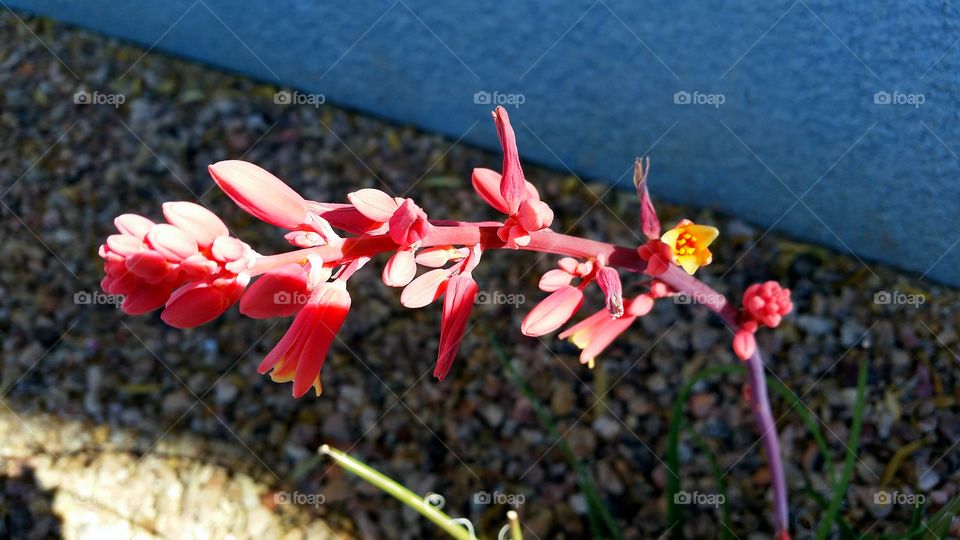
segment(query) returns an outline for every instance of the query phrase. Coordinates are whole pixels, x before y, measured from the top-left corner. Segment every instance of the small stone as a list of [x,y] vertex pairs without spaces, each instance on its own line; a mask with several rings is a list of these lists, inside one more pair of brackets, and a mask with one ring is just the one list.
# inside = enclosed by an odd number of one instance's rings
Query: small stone
[[592,424],[592,429],[597,433],[605,440],[612,441],[616,439],[620,432],[622,426],[620,422],[606,415],[604,415],[596,419]]

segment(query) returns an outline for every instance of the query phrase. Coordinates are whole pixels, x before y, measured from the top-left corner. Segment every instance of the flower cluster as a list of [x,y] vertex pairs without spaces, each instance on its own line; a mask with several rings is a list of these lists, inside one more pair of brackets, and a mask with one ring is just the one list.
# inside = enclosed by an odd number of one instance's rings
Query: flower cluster
[[743,309],[740,319],[740,327],[734,337],[733,348],[738,357],[744,360],[748,359],[756,350],[756,342],[754,334],[760,325],[774,328],[779,325],[783,317],[792,311],[791,291],[774,281],[768,281],[761,284],[752,284],[746,289],[743,299]]
[[[300,397],[311,388],[321,393],[320,369],[352,305],[346,283],[377,254],[389,254],[380,277],[387,286],[401,288],[400,303],[409,308],[422,308],[442,298],[440,343],[434,375],[443,380],[452,367],[480,288],[473,274],[485,249],[525,249],[561,255],[557,267],[543,274],[538,287],[549,294],[522,319],[521,333],[535,338],[562,329],[583,306],[587,290],[595,283],[605,306],[559,334],[582,349],[581,361],[593,367],[596,356],[637,319],[650,312],[656,300],[676,293],[683,277],[712,262],[709,246],[718,237],[718,229],[684,220],[663,233],[647,188],[649,161],[637,161],[634,178],[640,203],[641,229],[648,241],[632,250],[550,232],[554,213],[522,171],[515,134],[506,111],[500,106],[492,114],[503,152],[502,170],[474,169],[471,180],[477,195],[505,217],[502,221],[471,223],[431,220],[415,201],[368,188],[349,193],[346,203],[309,201],[271,173],[244,161],[222,161],[208,167],[213,180],[242,210],[285,231],[284,237],[297,250],[265,257],[230,235],[220,218],[201,206],[189,202],[165,203],[163,209],[168,223],[158,224],[130,213],[116,218],[119,234],[110,236],[101,248],[107,275],[102,284],[108,292],[127,295],[122,308],[129,314],[142,314],[165,305],[161,318],[173,326],[185,328],[211,321],[239,300],[240,313],[253,318],[294,317],[291,327],[259,366],[276,381],[293,381],[293,396]],[[734,343],[738,355],[756,346],[751,336],[758,323],[773,327],[789,309],[789,293],[772,283],[748,288],[740,330]],[[618,269],[645,273],[655,278],[639,284],[642,290],[626,298]]]
[[199,205],[188,202],[169,202],[163,204],[163,211],[168,223],[157,223],[136,214],[124,214],[113,220],[119,234],[111,235],[99,249],[99,254],[105,261],[106,276],[100,284],[106,292],[125,296],[121,308],[128,314],[142,314],[163,306],[162,319],[169,325],[180,328],[194,327],[214,319],[239,299],[251,277],[244,272],[255,261],[257,254],[246,244],[228,234],[227,228],[216,215]]
[[[700,299],[736,330],[732,348],[739,357],[754,363],[752,373],[761,373],[754,334],[759,326],[775,327],[792,308],[789,291],[770,281],[747,288],[741,312],[730,307],[724,297],[691,276],[713,260],[709,247],[720,231],[685,219],[663,233],[648,191],[649,160],[635,162],[634,180],[640,205],[640,228],[647,240],[639,246],[623,247],[550,231],[554,213],[522,171],[515,134],[506,111],[499,106],[492,114],[503,152],[502,170],[474,169],[471,182],[479,197],[504,216],[502,221],[468,222],[431,220],[414,199],[397,197],[376,189],[358,189],[340,203],[309,201],[277,177],[252,163],[225,160],[208,167],[213,180],[238,206],[250,214],[283,230],[285,239],[297,249],[274,255],[261,255],[230,234],[222,221],[207,209],[188,201],[163,204],[164,224],[137,215],[127,213],[115,219],[116,230],[99,249],[107,272],[101,286],[109,293],[124,295],[123,311],[139,315],[163,307],[162,320],[178,328],[194,327],[214,319],[238,301],[240,313],[253,318],[294,317],[291,325],[258,367],[277,382],[292,382],[293,395],[300,398],[311,389],[320,395],[322,365],[352,307],[347,282],[377,255],[386,256],[380,279],[389,287],[402,288],[398,299],[406,308],[422,308],[442,298],[440,340],[434,375],[442,380],[450,373],[480,289],[474,275],[484,252],[493,249],[528,250],[560,256],[556,267],[542,274],[538,288],[549,294],[524,316],[520,329],[524,335],[538,337],[561,329],[578,313],[596,283],[604,307],[559,333],[581,349],[580,361],[593,368],[597,356],[634,323],[653,309],[656,300],[681,293]],[[759,416],[768,455],[779,455],[775,426],[768,414]],[[787,506],[784,489],[774,489],[779,531],[786,531]],[[648,275],[625,295],[620,270]],[[765,392],[759,392],[756,406],[770,412]],[[778,461],[771,465],[779,471],[774,483],[783,476]],[[763,385],[762,376],[750,385]]]

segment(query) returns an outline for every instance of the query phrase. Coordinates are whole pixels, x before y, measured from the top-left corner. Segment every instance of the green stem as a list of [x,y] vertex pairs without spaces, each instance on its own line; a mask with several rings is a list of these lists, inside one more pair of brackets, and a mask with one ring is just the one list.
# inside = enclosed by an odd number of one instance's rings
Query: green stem
[[339,465],[397,499],[407,506],[415,510],[438,526],[454,538],[461,540],[473,540],[468,530],[439,509],[429,504],[420,496],[392,479],[344,453],[327,445],[322,445],[319,451],[335,460]]
[[865,360],[860,362],[858,377],[856,400],[853,416],[851,430],[847,446],[847,452],[840,480],[835,483],[833,498],[825,516],[818,530],[816,540],[824,540],[830,532],[841,504],[847,493],[847,488],[855,464],[864,407],[867,376],[867,364]]

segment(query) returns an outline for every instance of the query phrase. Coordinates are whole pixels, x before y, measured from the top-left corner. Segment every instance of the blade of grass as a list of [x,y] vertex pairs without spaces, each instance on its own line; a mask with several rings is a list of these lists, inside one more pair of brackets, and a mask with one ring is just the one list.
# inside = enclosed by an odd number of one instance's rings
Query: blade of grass
[[667,463],[668,470],[666,496],[668,523],[668,529],[675,538],[682,538],[682,527],[677,527],[682,517],[682,508],[676,504],[676,494],[680,491],[679,470],[679,453],[678,449],[680,429],[683,423],[683,413],[684,405],[688,399],[694,385],[704,379],[720,374],[736,373],[742,374],[746,371],[744,367],[736,364],[723,364],[709,367],[696,373],[682,388],[675,399],[673,404],[668,434]]
[[[615,539],[622,539],[622,532],[600,496],[599,491],[586,469],[579,461],[567,443],[561,436],[551,415],[538,399],[531,389],[511,364],[506,354],[493,334],[489,332],[489,338],[493,348],[502,365],[521,392],[530,402],[535,414],[543,427],[558,441],[557,445],[566,461],[576,473],[580,487],[587,499],[588,507],[588,517],[594,537],[603,538],[611,537]],[[606,528],[607,534],[604,534],[601,524]]]
[[718,490],[723,497],[720,507],[721,512],[722,536],[723,540],[730,540],[731,536],[735,536],[730,525],[730,519],[729,508],[727,504],[727,499],[726,484],[722,470],[719,465],[715,454],[709,447],[704,439],[688,424],[686,427],[686,431],[693,439],[697,444],[702,452],[706,455],[716,482]]
[[857,385],[856,401],[854,409],[851,430],[847,446],[847,452],[840,480],[834,484],[834,491],[833,498],[827,510],[825,518],[821,522],[816,538],[820,540],[824,540],[829,533],[835,520],[841,504],[846,495],[856,458],[856,450],[859,445],[859,439],[865,402],[867,374],[867,360],[861,360],[859,369]]
[[[841,531],[841,537],[845,540],[863,540],[870,537],[866,535],[859,535],[853,531],[851,527],[847,524],[845,519],[838,513],[836,518],[836,522]],[[827,511],[829,507],[828,501],[819,493],[814,490],[808,482],[804,490],[813,498],[823,511]]]
[[448,515],[432,505],[427,503],[425,499],[394,480],[379,472],[360,461],[338,450],[332,448],[324,444],[318,451],[323,454],[333,458],[337,464],[387,493],[433,522],[452,537],[458,540],[472,540],[470,532]]
[[927,533],[924,537],[924,540],[940,540],[945,538],[953,519],[960,513],[960,497],[956,497],[951,500],[935,514],[931,518],[926,526]]

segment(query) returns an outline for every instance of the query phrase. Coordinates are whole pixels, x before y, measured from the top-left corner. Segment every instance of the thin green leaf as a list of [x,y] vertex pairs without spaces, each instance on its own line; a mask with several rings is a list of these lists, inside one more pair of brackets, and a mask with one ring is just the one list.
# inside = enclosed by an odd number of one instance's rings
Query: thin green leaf
[[816,538],[820,540],[824,540],[829,533],[835,520],[841,504],[846,496],[849,482],[855,463],[865,403],[865,399],[867,375],[867,363],[864,359],[860,364],[858,376],[856,400],[853,416],[851,430],[847,446],[847,452],[840,480],[834,484],[834,491],[833,498],[827,510],[825,518],[821,522]]
[[694,385],[701,380],[720,374],[736,373],[741,374],[745,373],[745,368],[736,364],[724,364],[709,367],[693,375],[692,379],[684,385],[678,394],[673,404],[668,434],[667,463],[668,470],[666,496],[668,520],[668,529],[675,538],[682,538],[682,527],[678,526],[682,517],[682,508],[676,504],[676,494],[680,491],[679,470],[679,436],[684,417],[683,413],[684,405],[688,399]]
[[452,537],[458,540],[471,540],[472,535],[466,528],[438,508],[428,503],[424,497],[418,495],[399,483],[360,461],[338,450],[332,448],[324,444],[319,451],[335,460],[337,464],[387,493],[433,522]]
[[[535,414],[539,421],[552,437],[558,440],[557,446],[567,462],[576,473],[580,487],[587,499],[588,507],[588,518],[593,536],[599,538],[607,538],[622,539],[622,532],[600,496],[599,491],[586,468],[582,465],[567,443],[561,436],[551,415],[536,396],[512,365],[496,338],[490,333],[490,342],[502,365],[521,392],[530,402]],[[601,525],[605,526],[607,533],[603,532]]]

